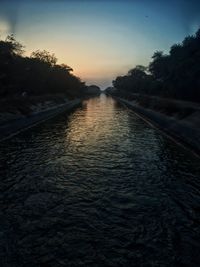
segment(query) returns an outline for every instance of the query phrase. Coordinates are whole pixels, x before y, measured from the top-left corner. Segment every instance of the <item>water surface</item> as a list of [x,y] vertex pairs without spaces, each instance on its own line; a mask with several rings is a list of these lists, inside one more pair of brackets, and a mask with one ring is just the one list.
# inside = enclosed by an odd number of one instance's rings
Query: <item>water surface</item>
[[200,161],[185,150],[175,144],[139,118],[131,111],[117,104],[112,98],[102,95],[97,98],[90,99],[84,102],[83,106],[70,115],[66,114],[61,115],[41,125],[27,131],[1,144],[1,179],[0,183],[1,193],[0,199],[2,208],[1,217],[0,266],[58,267],[63,266],[163,266],[200,266]]

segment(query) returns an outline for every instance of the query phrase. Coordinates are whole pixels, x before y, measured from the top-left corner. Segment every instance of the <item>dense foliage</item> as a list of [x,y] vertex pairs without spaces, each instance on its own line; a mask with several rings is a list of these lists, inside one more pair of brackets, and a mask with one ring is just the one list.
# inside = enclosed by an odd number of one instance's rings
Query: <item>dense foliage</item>
[[155,52],[148,67],[140,66],[140,65],[129,71],[127,75],[118,77],[113,81],[113,85],[117,90],[126,93],[136,93],[152,95],[158,95],[163,97],[167,97],[200,102],[200,28],[195,35],[186,37],[181,44],[176,44],[171,47],[169,54],[165,54],[161,51]]
[[62,64],[60,65],[56,64],[57,60],[55,56],[46,51],[42,51],[38,50],[32,53],[30,57],[23,56],[24,51],[24,47],[15,39],[13,35],[9,35],[5,40],[0,40],[0,97],[7,97],[15,95],[21,95],[25,94],[30,95],[58,94],[61,93],[66,95],[69,97],[81,96],[85,85],[80,79],[72,74],[72,70],[69,66]]

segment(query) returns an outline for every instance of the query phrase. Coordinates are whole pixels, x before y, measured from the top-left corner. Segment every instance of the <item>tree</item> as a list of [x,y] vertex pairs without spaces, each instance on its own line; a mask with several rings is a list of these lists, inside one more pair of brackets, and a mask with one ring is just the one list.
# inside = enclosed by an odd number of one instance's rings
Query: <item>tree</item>
[[149,63],[149,68],[148,68],[150,72],[154,77],[156,79],[160,81],[163,81],[167,79],[169,71],[169,64],[170,62],[169,57],[168,55],[164,55],[162,51],[156,51],[152,57],[153,61]]
[[147,93],[153,95],[160,95],[164,97],[176,98],[193,101],[200,101],[200,28],[195,35],[186,37],[181,44],[173,44],[170,49],[169,54],[165,54],[161,51],[157,51],[153,54],[152,59],[148,67],[148,71],[145,67],[139,65],[129,71],[127,75],[121,77],[117,77],[113,82],[115,88],[122,91],[132,93]]
[[136,67],[128,71],[128,75],[132,76],[136,78],[142,79],[146,77],[147,74],[146,73],[147,68],[146,67],[141,65],[137,65]]
[[13,35],[9,35],[5,40],[0,40],[0,95],[6,97],[15,95],[20,96],[25,90],[30,95],[52,94],[56,94],[60,93],[68,95],[68,97],[74,97],[79,96],[83,93],[81,91],[85,86],[80,79],[71,73],[74,70],[66,64],[57,65],[57,59],[54,54],[52,54],[45,50],[38,50],[32,53],[30,57],[23,57],[24,47],[17,41],[15,39]]
[[20,43],[17,41],[16,40],[13,34],[9,35],[8,35],[5,40],[4,45],[5,43],[10,50],[10,52],[12,55],[16,55],[21,56],[24,52],[24,46]]
[[31,58],[32,58],[44,63],[45,63],[51,66],[55,66],[57,61],[57,59],[54,54],[49,54],[51,53],[45,50],[37,50],[33,52],[32,51]]

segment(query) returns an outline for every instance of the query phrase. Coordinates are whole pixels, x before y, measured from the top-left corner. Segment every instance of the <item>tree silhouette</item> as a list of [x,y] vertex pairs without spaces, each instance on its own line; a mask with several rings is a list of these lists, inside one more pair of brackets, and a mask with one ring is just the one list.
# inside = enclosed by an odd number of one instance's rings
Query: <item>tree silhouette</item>
[[54,54],[52,54],[45,50],[38,50],[33,52],[30,57],[23,57],[24,50],[24,46],[15,39],[13,35],[9,35],[5,40],[0,40],[0,96],[4,97],[21,96],[25,92],[29,95],[60,94],[61,93],[69,97],[75,97],[83,95],[85,91],[85,84],[77,77],[72,74],[73,69],[65,64],[57,65],[57,59]]
[[169,54],[165,54],[161,51],[157,51],[152,55],[152,60],[147,68],[139,65],[132,69],[124,76],[117,77],[113,82],[114,87],[119,91],[132,93],[148,94],[153,95],[159,95],[163,97],[168,97],[200,102],[200,32],[200,28],[194,36],[189,36],[185,38],[181,44],[174,44],[170,49]]
[[45,63],[52,67],[56,65],[57,59],[54,54],[50,54],[49,52],[45,50],[41,51],[42,50],[37,50],[33,52],[32,51],[31,58],[32,58],[37,60],[43,63]]

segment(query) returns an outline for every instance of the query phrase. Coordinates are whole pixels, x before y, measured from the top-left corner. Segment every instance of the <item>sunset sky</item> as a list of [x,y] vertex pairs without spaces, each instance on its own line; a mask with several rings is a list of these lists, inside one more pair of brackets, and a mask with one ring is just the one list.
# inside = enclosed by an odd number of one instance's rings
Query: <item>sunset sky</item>
[[96,84],[104,88],[110,85],[112,81],[117,75],[124,74],[131,68],[138,64],[147,65],[154,51],[159,50],[163,50],[167,52],[172,44],[182,41],[185,36],[189,34],[193,34],[200,26],[200,1],[195,0],[185,1],[187,0],[162,1],[150,0],[134,1],[122,0],[108,1],[98,0],[75,0],[71,1],[63,0],[20,0],[22,1],[12,0],[6,1],[0,0],[0,26],[1,36],[3,37],[10,33],[14,33],[17,39],[26,46],[26,52],[28,55],[33,51],[39,49],[45,49],[55,54],[59,63],[65,63],[74,69],[74,73],[89,84]]

